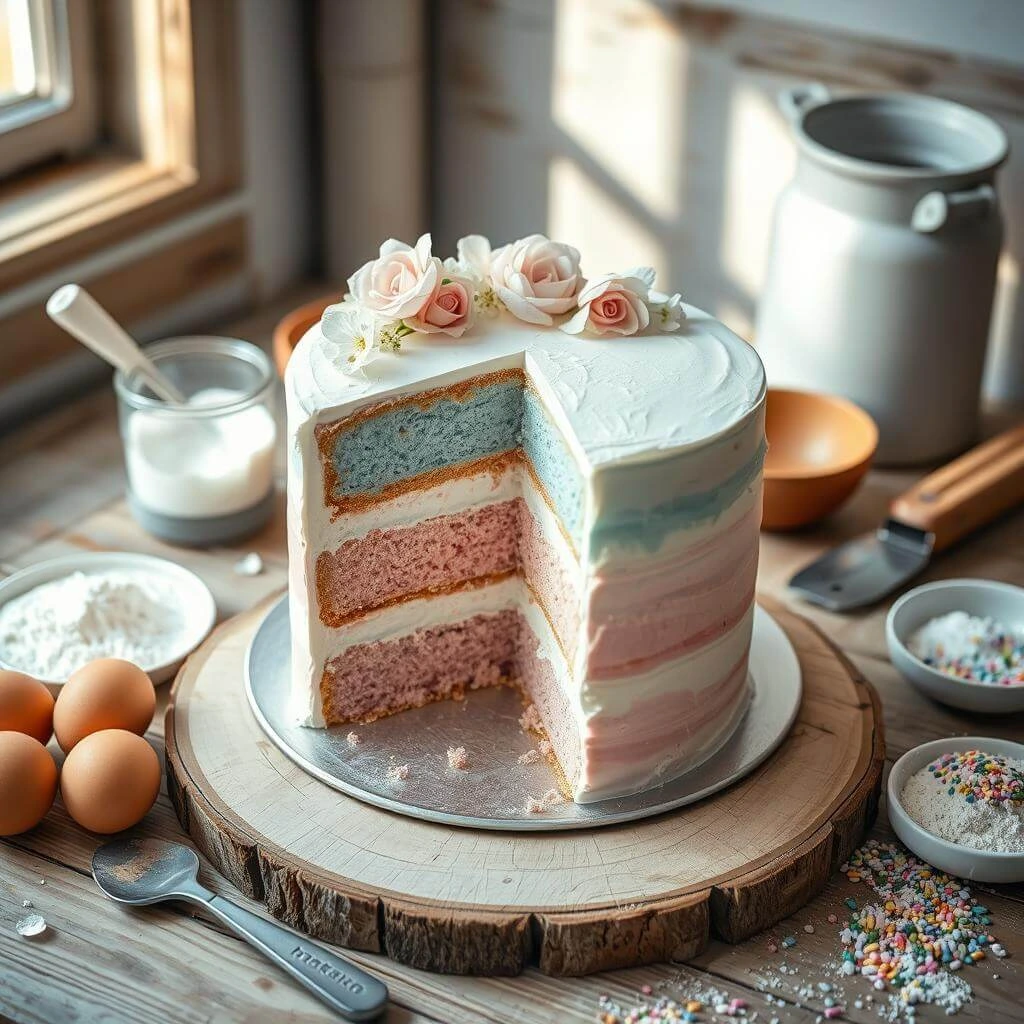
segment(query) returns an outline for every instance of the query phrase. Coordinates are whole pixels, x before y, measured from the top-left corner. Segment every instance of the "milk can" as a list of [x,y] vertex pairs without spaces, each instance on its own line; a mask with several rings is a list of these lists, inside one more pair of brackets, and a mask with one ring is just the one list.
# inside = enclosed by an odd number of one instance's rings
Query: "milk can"
[[1003,226],[993,180],[1009,149],[1002,129],[992,119],[961,105],[928,96],[897,94],[832,99],[823,86],[809,85],[787,91],[779,98],[800,148],[796,174],[777,203],[767,277],[758,312],[755,342],[765,363],[770,384],[837,393],[862,405],[877,421],[880,434],[878,460],[892,465],[934,461],[962,450],[975,440],[983,368]]

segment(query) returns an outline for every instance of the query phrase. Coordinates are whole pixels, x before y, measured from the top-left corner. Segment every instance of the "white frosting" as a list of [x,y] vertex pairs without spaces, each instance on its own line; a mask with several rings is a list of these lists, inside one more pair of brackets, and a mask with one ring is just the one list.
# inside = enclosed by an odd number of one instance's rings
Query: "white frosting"
[[401,353],[384,355],[365,365],[366,380],[345,375],[324,353],[318,325],[310,330],[295,350],[287,369],[292,431],[302,418],[334,419],[376,400],[445,385],[501,368],[524,367],[544,397],[555,397],[549,408],[585,468],[616,462],[656,457],[667,450],[705,444],[743,421],[762,399],[765,385],[764,369],[754,350],[720,323],[695,307],[686,307],[687,318],[676,333],[652,333],[626,338],[599,339],[571,336],[555,328],[538,328],[505,315],[492,321],[480,320],[472,333],[459,340],[440,335],[406,338]]

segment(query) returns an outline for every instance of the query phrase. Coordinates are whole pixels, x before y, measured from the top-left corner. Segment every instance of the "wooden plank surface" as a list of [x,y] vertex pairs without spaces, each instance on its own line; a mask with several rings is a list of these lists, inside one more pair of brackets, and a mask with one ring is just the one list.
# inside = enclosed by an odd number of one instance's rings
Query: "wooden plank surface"
[[[332,1017],[237,939],[182,905],[129,913],[102,899],[87,874],[96,840],[69,820],[59,802],[40,829],[0,844],[0,1016],[19,1021],[328,1021]],[[735,947],[714,941],[690,964],[637,968],[578,979],[551,979],[532,969],[515,978],[466,978],[431,974],[403,967],[375,954],[348,953],[388,982],[395,1002],[390,1022],[589,1022],[596,1019],[599,994],[633,1006],[644,984],[671,993],[692,984],[712,985],[748,1001],[760,1019],[811,1024],[822,1010],[821,996],[801,997],[800,989],[821,979],[823,966],[839,953],[835,925],[826,922],[829,913],[843,914],[843,899],[863,896],[858,886],[833,873],[824,892],[793,917]],[[199,571],[216,593],[222,618],[245,609],[285,584],[282,511],[263,534],[237,549],[195,553],[172,549],[146,536],[133,524],[120,497],[123,481],[113,402],[104,391],[64,408],[0,441],[0,571],[9,571],[58,553],[93,548],[119,548],[165,554]],[[948,734],[970,732],[1020,738],[1024,717],[992,719],[941,708],[912,689],[887,663],[884,644],[885,605],[842,617],[792,602],[783,586],[789,573],[821,551],[878,523],[889,500],[918,474],[874,471],[850,504],[825,525],[800,534],[762,537],[761,593],[779,598],[816,622],[877,688],[882,698],[889,761],[916,743]],[[968,973],[977,998],[954,1020],[988,1022],[1018,1020],[1024,992],[1024,887],[975,886],[992,912],[992,928],[1011,952],[1011,959]],[[922,579],[980,574],[1024,585],[1024,513],[1019,511],[936,560]],[[265,342],[281,311],[318,293],[315,284],[258,316],[227,326],[224,332]],[[141,827],[148,834],[181,841],[185,838],[165,793]],[[54,925],[47,940],[30,943],[13,932],[26,898]],[[262,551],[267,569],[254,579],[238,576],[231,567],[248,550]],[[204,864],[203,879],[210,887],[260,911],[222,876]],[[767,953],[767,941],[788,934],[798,935],[798,945],[786,956]],[[163,756],[164,687],[149,739]],[[866,1003],[861,1011],[848,1006],[847,1019],[877,1023],[876,1007]],[[890,839],[883,805],[872,838]],[[949,1020],[933,1008],[923,1008],[917,1018],[926,1022]],[[793,1005],[769,1005],[759,985]],[[871,989],[848,982],[847,991],[864,999]],[[796,973],[780,975],[782,962]]]

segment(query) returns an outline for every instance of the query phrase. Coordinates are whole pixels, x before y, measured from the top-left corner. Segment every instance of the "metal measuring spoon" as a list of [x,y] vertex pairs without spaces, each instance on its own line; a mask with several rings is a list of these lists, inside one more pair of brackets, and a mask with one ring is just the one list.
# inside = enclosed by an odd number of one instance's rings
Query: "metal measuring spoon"
[[206,889],[198,881],[199,859],[191,849],[179,844],[146,838],[116,839],[99,847],[92,858],[92,875],[102,891],[113,900],[137,907],[172,899],[200,904],[336,1011],[353,1022],[371,1020],[381,1014],[387,1006],[388,991],[385,985],[356,966],[319,945]]

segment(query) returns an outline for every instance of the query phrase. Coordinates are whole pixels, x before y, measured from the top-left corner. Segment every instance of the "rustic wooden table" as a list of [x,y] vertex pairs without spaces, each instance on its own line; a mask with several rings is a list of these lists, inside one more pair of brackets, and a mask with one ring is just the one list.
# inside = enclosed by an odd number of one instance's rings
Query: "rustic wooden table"
[[[90,879],[89,862],[97,840],[70,821],[59,802],[41,826],[27,834],[0,842],[0,1015],[19,1021],[326,1021],[334,1019],[320,1004],[212,920],[180,904],[133,912],[106,902]],[[189,566],[209,583],[225,619],[285,586],[284,501],[267,530],[237,549],[188,551],[171,548],[145,535],[129,517],[122,495],[124,482],[113,395],[105,389],[55,410],[0,441],[0,574],[72,551],[113,549],[154,553]],[[768,933],[735,947],[715,942],[690,964],[641,968],[575,980],[548,978],[535,971],[503,979],[438,976],[401,967],[381,956],[349,954],[385,979],[394,999],[388,1022],[595,1021],[602,992],[630,1007],[646,984],[670,994],[686,983],[709,984],[747,1001],[760,1020],[814,1021],[822,1010],[821,993],[802,1000],[798,990],[819,980],[839,952],[836,927],[825,920],[848,896],[861,897],[858,886],[837,873],[825,892],[770,935],[795,934],[799,944],[785,955],[768,953]],[[829,546],[870,529],[881,520],[889,498],[915,479],[912,473],[874,471],[848,507],[814,532],[763,537],[760,589],[813,619],[878,689],[884,705],[888,763],[914,744],[958,732],[1022,738],[1024,715],[994,719],[960,713],[932,703],[912,689],[888,664],[884,641],[885,606],[841,617],[791,601],[784,584],[793,571]],[[960,1018],[987,1022],[1021,1020],[1024,1013],[1024,887],[978,887],[992,913],[992,929],[1011,953],[1006,961],[987,960],[966,973],[976,993]],[[925,578],[981,576],[1024,585],[1024,512],[1018,512],[938,559]],[[313,293],[305,291],[225,329],[226,333],[265,342],[280,312]],[[179,841],[185,838],[165,794],[145,821],[150,833]],[[14,927],[28,898],[50,926],[42,939],[20,939]],[[235,561],[246,551],[259,551],[265,567],[261,575],[247,578],[233,571]],[[244,901],[228,882],[206,867],[203,876],[209,887]],[[846,1019],[876,1022],[878,1002],[857,1009],[848,1002]],[[871,839],[891,839],[883,802]],[[769,1004],[761,990],[772,979],[788,1006]],[[148,738],[162,751],[163,715],[158,712]],[[846,992],[866,998],[872,991],[861,978],[845,983]],[[924,1007],[917,1020],[945,1020],[939,1008]],[[794,973],[779,974],[784,962]]]

